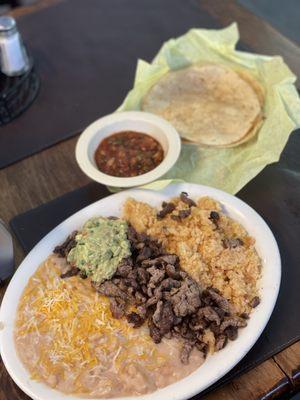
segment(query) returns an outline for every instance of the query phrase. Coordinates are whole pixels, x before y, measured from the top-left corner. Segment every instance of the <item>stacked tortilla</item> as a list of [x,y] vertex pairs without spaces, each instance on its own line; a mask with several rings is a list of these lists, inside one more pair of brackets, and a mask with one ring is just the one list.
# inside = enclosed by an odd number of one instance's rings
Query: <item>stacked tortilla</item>
[[183,69],[169,72],[154,85],[142,101],[142,109],[161,116],[170,122],[178,131],[182,138],[205,146],[226,147],[236,146],[247,141],[256,134],[261,124],[263,117],[264,91],[260,83],[244,69],[235,70],[220,64],[199,64]]

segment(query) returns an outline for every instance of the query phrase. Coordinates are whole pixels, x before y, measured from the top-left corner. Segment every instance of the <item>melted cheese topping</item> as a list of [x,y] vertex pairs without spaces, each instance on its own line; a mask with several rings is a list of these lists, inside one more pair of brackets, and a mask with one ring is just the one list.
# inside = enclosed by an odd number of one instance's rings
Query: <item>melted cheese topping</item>
[[[51,255],[30,279],[21,298],[17,315],[15,335],[20,356],[29,368],[33,379],[43,380],[47,377],[56,377],[47,382],[53,386],[57,386],[57,377],[71,377],[70,385],[71,391],[86,393],[89,389],[82,384],[82,378],[88,371],[91,375],[95,367],[100,366],[103,370],[119,374],[127,367],[138,360],[150,371],[164,365],[166,358],[152,341],[146,328],[135,329],[130,326],[125,319],[118,320],[113,318],[110,311],[108,299],[100,295],[91,288],[88,279],[83,280],[77,276],[61,280],[60,275],[62,271],[61,260]],[[26,343],[35,343],[34,352],[31,357],[33,361],[30,366],[25,356]],[[108,385],[113,384],[106,376]]]

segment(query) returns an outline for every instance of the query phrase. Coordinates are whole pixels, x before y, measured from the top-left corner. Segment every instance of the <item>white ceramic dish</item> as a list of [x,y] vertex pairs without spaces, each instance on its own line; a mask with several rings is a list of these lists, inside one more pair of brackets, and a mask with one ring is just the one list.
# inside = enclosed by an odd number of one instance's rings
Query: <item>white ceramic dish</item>
[[[181,143],[179,135],[173,126],[168,122],[162,118],[149,113],[137,111],[129,112],[115,113],[101,118],[88,126],[80,136],[76,146],[76,159],[83,172],[92,179],[100,183],[114,187],[129,187],[140,186],[158,179],[164,175],[175,163],[180,155]],[[162,146],[165,155],[163,160],[157,167],[145,174],[139,176],[126,178],[122,177],[113,177],[102,172],[98,169],[94,159],[95,152],[100,142],[106,137],[112,134],[127,130],[131,130],[145,133],[155,138]]]
[[78,400],[77,396],[67,396],[44,385],[31,380],[29,374],[20,361],[16,353],[13,336],[13,329],[17,306],[21,294],[26,285],[29,278],[35,271],[39,265],[52,251],[55,246],[63,241],[68,234],[81,226],[89,218],[96,215],[120,215],[122,205],[127,197],[131,196],[154,205],[159,205],[164,200],[185,191],[193,198],[206,195],[210,196],[221,202],[226,213],[241,223],[256,240],[256,248],[262,260],[262,277],[259,283],[260,288],[261,302],[259,306],[253,310],[247,327],[239,331],[239,336],[237,340],[229,343],[223,350],[207,358],[204,364],[189,376],[178,382],[150,394],[137,397],[127,397],[123,400],[159,400],[163,399],[174,400],[180,400],[187,399],[200,392],[212,384],[224,375],[240,361],[250,349],[261,334],[269,319],[274,307],[280,286],[281,270],[280,256],[276,242],[270,230],[264,221],[256,212],[243,202],[235,197],[218,190],[203,186],[190,184],[171,185],[161,192],[156,192],[144,190],[136,190],[124,191],[101,200],[81,210],[60,224],[40,241],[23,261],[9,284],[3,300],[0,312],[0,319],[2,327],[0,334],[0,348],[2,359],[10,375],[20,388],[32,398],[36,400]]

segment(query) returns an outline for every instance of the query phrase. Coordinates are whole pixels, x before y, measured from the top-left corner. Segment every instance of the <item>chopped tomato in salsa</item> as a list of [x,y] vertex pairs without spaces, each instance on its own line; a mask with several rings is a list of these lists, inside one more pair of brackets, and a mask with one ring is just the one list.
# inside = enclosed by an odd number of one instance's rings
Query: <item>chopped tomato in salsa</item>
[[123,177],[132,177],[144,174],[152,170],[160,164],[164,157],[164,152],[162,147],[159,142],[152,137],[146,134],[132,131],[125,131],[113,134],[101,141],[95,153],[95,161],[100,171],[112,176]]

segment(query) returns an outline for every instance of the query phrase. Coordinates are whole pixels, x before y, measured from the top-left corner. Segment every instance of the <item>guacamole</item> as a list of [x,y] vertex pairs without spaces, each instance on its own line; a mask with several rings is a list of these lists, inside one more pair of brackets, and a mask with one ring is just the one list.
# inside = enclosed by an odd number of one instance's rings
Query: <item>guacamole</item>
[[116,270],[122,259],[131,255],[130,247],[130,243],[127,238],[127,232],[128,226],[126,222],[118,219],[109,219],[101,217],[89,219],[84,225],[83,228],[76,236],[76,245],[69,253],[67,259],[70,264],[77,267],[95,282],[100,283],[112,277]]

